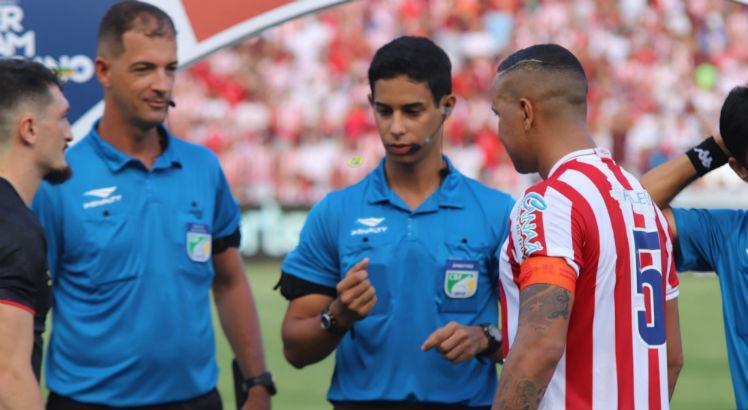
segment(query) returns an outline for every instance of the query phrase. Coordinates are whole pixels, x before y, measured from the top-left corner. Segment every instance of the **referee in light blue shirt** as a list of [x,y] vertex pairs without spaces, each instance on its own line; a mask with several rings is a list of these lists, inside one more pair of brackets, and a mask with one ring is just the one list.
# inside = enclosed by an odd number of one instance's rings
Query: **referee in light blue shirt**
[[[737,406],[742,409],[748,408],[748,215],[744,209],[663,209],[673,232],[676,254],[676,268],[680,271],[715,271],[720,281],[720,285],[729,364]],[[748,87],[740,86],[731,91],[722,106],[719,125],[721,136],[711,137],[681,156],[667,162],[644,175],[641,182],[660,206],[667,208],[671,200],[689,183],[710,171],[728,163],[740,178],[748,183]]]
[[500,361],[500,336],[497,329],[499,295],[497,254],[507,235],[507,223],[513,202],[509,196],[462,175],[441,152],[444,122],[456,102],[451,92],[450,61],[442,49],[423,37],[400,37],[378,50],[369,68],[370,100],[386,155],[377,168],[358,184],[328,195],[312,209],[302,231],[299,244],[284,260],[280,284],[282,295],[291,300],[283,326],[284,353],[291,364],[299,368],[323,359],[336,349],[336,366],[328,397],[336,409],[489,409],[497,384],[495,362]]
[[67,159],[76,172],[67,183],[54,187],[44,184],[32,205],[47,233],[50,271],[53,279],[54,315],[46,368],[49,391],[47,410],[84,410],[114,408],[165,410],[171,409],[198,410],[220,408],[211,306],[211,292],[220,321],[250,387],[248,401],[256,409],[268,409],[274,389],[270,375],[266,373],[257,314],[238,249],[240,214],[216,156],[207,149],[173,137],[162,125],[168,111],[177,68],[176,32],[169,16],[149,2],[125,1],[113,5],[101,20],[95,72],[104,90],[104,114],[88,135],[68,151]]

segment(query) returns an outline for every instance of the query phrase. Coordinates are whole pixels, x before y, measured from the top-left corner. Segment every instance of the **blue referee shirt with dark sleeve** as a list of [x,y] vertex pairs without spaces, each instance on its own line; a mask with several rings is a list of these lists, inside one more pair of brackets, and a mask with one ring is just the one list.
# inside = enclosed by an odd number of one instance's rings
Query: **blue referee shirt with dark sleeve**
[[722,307],[729,365],[731,373],[737,408],[743,409],[748,408],[748,214],[745,210],[725,209],[673,209],[678,239],[678,253],[676,259],[676,268],[680,271],[715,271],[719,279],[722,298]]
[[215,155],[205,148],[175,138],[159,127],[163,151],[150,171],[139,161],[126,155],[101,138],[96,131],[97,123],[88,135],[68,151],[66,158],[74,171],[73,178],[61,185],[43,184],[32,206],[47,231],[50,272],[53,278],[54,318],[46,365],[46,378],[50,390],[80,402],[130,407],[190,399],[214,389],[218,378],[209,295],[214,275],[211,255],[231,244],[238,245],[240,213]]
[[301,296],[297,288],[317,289],[308,292],[334,294],[336,285],[353,265],[366,257],[370,259],[367,271],[377,294],[378,302],[369,316],[354,325],[337,346],[335,371],[327,399],[334,402],[359,402],[382,401],[456,404],[472,407],[491,405],[497,383],[496,365],[486,359],[475,359],[456,365],[443,358],[436,350],[421,352],[420,346],[432,332],[452,321],[467,325],[498,322],[498,271],[497,250],[507,236],[509,213],[514,202],[508,195],[492,189],[462,175],[447,160],[450,171],[439,188],[414,212],[389,188],[384,172],[384,161],[360,183],[328,195],[312,209],[303,228],[298,246],[288,255],[282,266],[281,290],[288,299]]

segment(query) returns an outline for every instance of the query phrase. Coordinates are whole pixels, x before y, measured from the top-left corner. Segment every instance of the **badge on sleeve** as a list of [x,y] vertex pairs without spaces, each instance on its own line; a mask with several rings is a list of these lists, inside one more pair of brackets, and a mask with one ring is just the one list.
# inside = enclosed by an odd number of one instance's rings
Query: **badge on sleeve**
[[445,273],[444,290],[446,295],[451,298],[460,299],[468,298],[474,295],[477,289],[478,283],[478,261],[448,260]]
[[193,261],[198,262],[204,262],[208,261],[211,255],[212,247],[211,235],[206,225],[200,224],[190,224],[187,224],[186,244],[188,257]]

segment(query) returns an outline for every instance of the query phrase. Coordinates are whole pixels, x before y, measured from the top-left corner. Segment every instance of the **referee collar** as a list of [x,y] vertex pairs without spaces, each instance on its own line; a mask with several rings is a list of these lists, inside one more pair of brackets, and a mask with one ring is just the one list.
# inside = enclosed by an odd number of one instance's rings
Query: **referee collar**
[[[446,156],[442,156],[449,172],[441,183],[436,193],[436,196],[432,195],[418,208],[418,212],[423,212],[434,211],[438,208],[446,207],[457,208],[464,208],[463,190],[464,177],[452,164]],[[371,175],[371,181],[366,191],[365,195],[367,202],[371,204],[380,203],[388,203],[402,207],[407,211],[411,211],[390,187],[387,181],[385,171],[385,157],[380,162]]]
[[593,155],[603,158],[611,158],[611,154],[607,149],[601,148],[589,148],[587,149],[579,150],[571,152],[563,157],[555,163],[548,174],[547,179],[551,177],[558,169],[563,164],[579,157]]
[[[138,164],[142,165],[141,161],[127,155],[102,138],[98,131],[99,120],[94,125],[89,134],[94,148],[99,154],[112,172],[118,172],[130,164]],[[160,143],[162,151],[157,158],[151,171],[159,169],[165,169],[173,167],[182,168],[182,162],[178,153],[174,147],[173,141],[174,137],[169,133],[163,125],[159,125],[157,129],[160,139]]]

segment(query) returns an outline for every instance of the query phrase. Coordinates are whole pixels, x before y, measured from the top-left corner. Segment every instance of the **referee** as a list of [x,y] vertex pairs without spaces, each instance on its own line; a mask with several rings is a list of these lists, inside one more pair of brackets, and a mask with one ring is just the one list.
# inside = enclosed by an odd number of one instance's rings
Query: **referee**
[[62,94],[59,81],[55,74],[39,63],[16,59],[1,59],[0,65],[0,409],[34,410],[42,408],[42,400],[38,384],[42,352],[42,335],[50,300],[46,261],[46,245],[44,232],[37,219],[28,208],[42,179],[55,184],[66,180],[71,174],[63,153],[72,136],[67,118],[68,102]]
[[748,86],[737,86],[729,93],[722,106],[719,123],[721,137],[710,137],[685,153],[651,170],[642,177],[641,182],[653,199],[663,210],[672,231],[676,254],[676,269],[680,271],[715,271],[720,282],[727,350],[737,408],[743,409],[748,408],[748,214],[745,209],[670,209],[670,201],[690,183],[711,171],[727,163],[741,179],[748,182]]
[[378,49],[369,68],[370,101],[386,155],[377,168],[357,184],[328,195],[312,209],[302,231],[299,244],[282,264],[281,293],[291,301],[282,328],[285,356],[296,368],[318,362],[336,350],[336,366],[328,397],[337,410],[380,409],[488,409],[497,385],[495,361],[499,361],[497,250],[507,236],[507,223],[513,199],[462,175],[441,152],[444,122],[457,102],[451,87],[450,62],[445,52],[428,39],[417,37],[401,37]]

